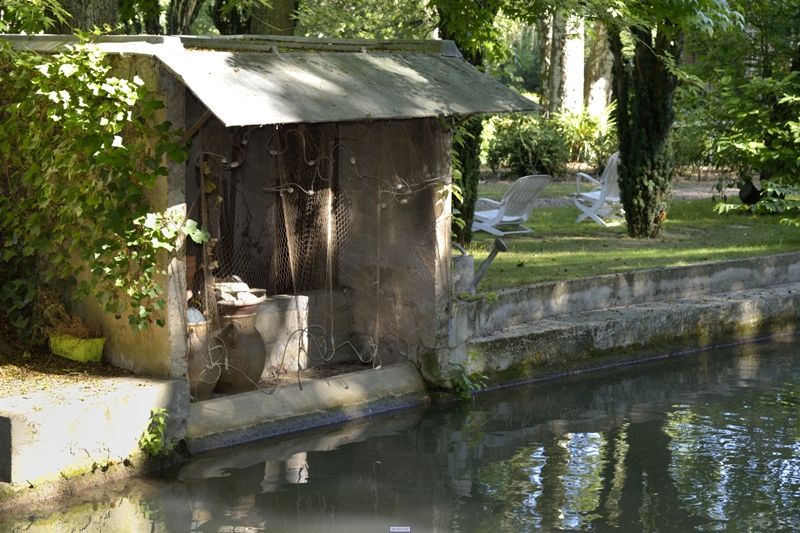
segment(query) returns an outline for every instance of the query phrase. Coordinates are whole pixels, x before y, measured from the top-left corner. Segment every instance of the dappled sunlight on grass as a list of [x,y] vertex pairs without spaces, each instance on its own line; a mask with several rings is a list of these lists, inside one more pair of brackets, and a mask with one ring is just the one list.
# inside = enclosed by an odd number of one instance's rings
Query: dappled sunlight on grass
[[[623,273],[643,269],[678,266],[788,252],[800,250],[800,229],[778,225],[778,217],[762,217],[736,212],[721,216],[712,212],[713,203],[707,200],[678,200],[672,204],[661,236],[655,239],[631,239],[625,227],[605,228],[593,223],[574,223],[579,211],[573,207],[557,207],[535,210],[526,225],[536,232],[532,235],[504,237],[510,252],[499,254],[479,286],[480,290],[494,290],[544,281],[564,280],[606,274]],[[475,257],[477,267],[485,259],[493,245],[494,237],[479,231],[468,249]]]

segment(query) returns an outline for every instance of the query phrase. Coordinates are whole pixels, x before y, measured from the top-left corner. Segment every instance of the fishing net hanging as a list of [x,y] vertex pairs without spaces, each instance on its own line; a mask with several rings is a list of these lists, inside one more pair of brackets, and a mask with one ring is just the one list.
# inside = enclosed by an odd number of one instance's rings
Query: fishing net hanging
[[[188,244],[187,256],[196,256],[199,267],[188,283],[192,296],[188,305],[202,311],[209,324],[209,335],[225,324],[219,313],[220,283],[238,281],[266,292],[268,309],[260,311],[257,327],[266,340],[269,353],[267,365],[288,370],[343,359],[367,361],[376,366],[436,345],[437,296],[448,276],[436,259],[442,255],[441,242],[449,242],[449,222],[443,188],[449,174],[449,135],[435,119],[345,124],[308,124],[227,129],[213,117],[205,124],[192,150],[187,187],[191,218],[199,219],[209,228],[212,238],[205,245]],[[283,313],[266,313],[280,307]]]

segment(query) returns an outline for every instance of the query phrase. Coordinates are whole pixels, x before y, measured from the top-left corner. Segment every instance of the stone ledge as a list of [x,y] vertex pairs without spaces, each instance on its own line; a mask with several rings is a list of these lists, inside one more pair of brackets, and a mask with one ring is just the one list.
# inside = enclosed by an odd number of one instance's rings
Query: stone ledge
[[456,301],[453,306],[447,345],[450,349],[456,349],[470,339],[488,336],[505,328],[577,313],[629,305],[639,305],[662,301],[676,301],[720,293],[783,285],[800,281],[800,252],[789,253],[684,266],[643,270],[556,282],[545,282],[497,292],[497,302],[491,303],[484,299],[469,301]]
[[619,363],[677,354],[686,351],[711,348],[719,345],[794,332],[800,322],[800,283],[775,287],[732,292],[670,302],[658,302],[573,314],[509,328],[491,335],[472,339],[465,344],[466,350],[478,353],[481,357],[470,362],[469,371],[478,371],[487,374],[494,385],[524,381]]
[[191,404],[186,437],[188,448],[192,453],[327,424],[338,422],[429,402],[425,385],[418,372],[409,362],[375,369],[336,376],[302,384],[302,391],[298,385],[280,388],[272,395],[257,391]]
[[188,381],[182,380],[163,380],[128,378],[110,378],[90,387],[79,385],[8,398],[0,399],[0,482],[15,485],[35,486],[45,482],[78,476],[90,471],[97,465],[120,463],[138,451],[138,441],[149,424],[152,409],[165,408],[170,415],[167,431],[170,438],[181,439],[185,432],[189,401]]

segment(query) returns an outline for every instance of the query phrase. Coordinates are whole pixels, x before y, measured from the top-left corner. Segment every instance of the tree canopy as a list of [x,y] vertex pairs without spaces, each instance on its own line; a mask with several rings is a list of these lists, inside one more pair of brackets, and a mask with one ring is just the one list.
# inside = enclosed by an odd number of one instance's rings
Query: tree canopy
[[[752,1],[704,0],[644,1],[618,0],[468,0],[205,0],[171,0],[163,5],[153,0],[124,0],[119,3],[118,21],[126,32],[189,33],[198,16],[209,16],[219,33],[286,32],[309,36],[378,38],[452,38],[468,60],[509,85],[545,95],[548,63],[528,50],[540,49],[554,36],[542,33],[548,29],[536,23],[560,13],[584,20],[602,22],[614,59],[614,95],[621,164],[621,186],[629,233],[640,238],[657,236],[667,212],[674,168],[673,131],[677,131],[678,165],[707,163],[734,171],[742,183],[754,178],[788,180],[798,174],[798,164],[791,156],[797,145],[796,112],[798,97],[794,72],[800,68],[800,55],[797,51],[798,8],[786,0]],[[5,0],[0,21],[0,31],[35,32],[81,23],[64,10],[72,4],[53,0]],[[468,123],[457,147],[464,167],[465,201],[456,203],[467,223],[460,240],[468,241],[474,189],[480,163],[479,138],[484,134],[479,120]],[[529,28],[511,40],[509,23]],[[605,43],[605,33],[596,41],[587,30],[587,43]],[[683,54],[689,54],[690,65],[681,65]]]

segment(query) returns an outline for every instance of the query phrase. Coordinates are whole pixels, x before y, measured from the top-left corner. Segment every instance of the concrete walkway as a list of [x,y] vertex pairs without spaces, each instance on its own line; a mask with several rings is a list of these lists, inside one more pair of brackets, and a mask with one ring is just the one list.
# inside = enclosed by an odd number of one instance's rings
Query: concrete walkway
[[[800,252],[759,258],[737,260],[541,284],[500,292],[496,302],[478,301],[454,302],[449,323],[451,347],[438,351],[438,381],[429,378],[428,386],[449,386],[447,370],[457,369],[455,362],[487,374],[492,384],[501,385],[619,363],[657,357],[795,331],[800,323]],[[190,450],[196,452],[431,401],[420,373],[426,370],[424,358],[419,368],[409,362],[373,370],[368,370],[278,389],[272,396],[259,391],[192,404],[185,438]]]

